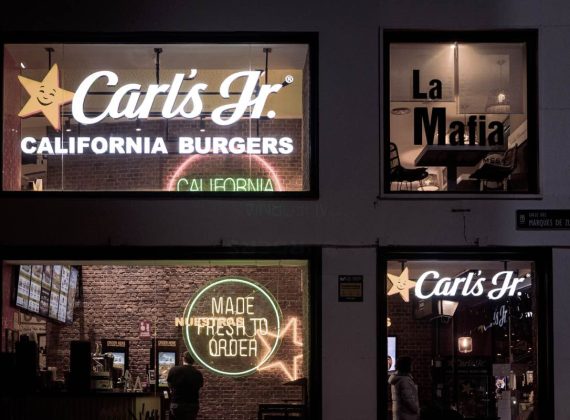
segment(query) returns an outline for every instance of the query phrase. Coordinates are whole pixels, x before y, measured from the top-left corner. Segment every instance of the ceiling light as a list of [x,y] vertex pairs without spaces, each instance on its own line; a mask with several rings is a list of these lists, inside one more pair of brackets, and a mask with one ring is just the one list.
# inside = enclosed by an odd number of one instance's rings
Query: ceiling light
[[20,66],[22,69],[26,69],[26,66],[24,62],[20,62]]
[[204,132],[206,131],[205,126],[204,116],[200,116],[200,120],[199,129],[200,132]]
[[142,130],[141,125],[140,119],[137,118],[136,120],[136,124],[135,129],[138,133],[139,132]]
[[71,127],[70,118],[69,116],[65,122],[64,127],[64,128],[66,132],[71,132]]
[[503,113],[510,113],[510,97],[507,89],[503,87],[502,68],[506,61],[503,59],[499,59],[497,63],[499,67],[499,88],[491,91],[488,96],[486,110],[487,113],[494,113],[498,114]]
[[458,351],[461,353],[471,353],[473,350],[473,346],[472,337],[459,337],[458,342]]

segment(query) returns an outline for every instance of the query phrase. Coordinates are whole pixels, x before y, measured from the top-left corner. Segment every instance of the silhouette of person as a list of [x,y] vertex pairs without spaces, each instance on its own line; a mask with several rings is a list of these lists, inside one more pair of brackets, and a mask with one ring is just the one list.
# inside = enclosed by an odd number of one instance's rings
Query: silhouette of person
[[419,405],[418,390],[411,374],[412,358],[404,356],[398,358],[396,364],[397,372],[390,376],[388,382],[391,386],[392,398],[392,410],[393,420],[419,420]]
[[167,380],[171,395],[170,413],[173,420],[196,420],[199,409],[199,393],[200,389],[203,385],[203,375],[193,366],[194,360],[189,352],[183,353],[183,366],[175,366],[171,368],[168,374]]

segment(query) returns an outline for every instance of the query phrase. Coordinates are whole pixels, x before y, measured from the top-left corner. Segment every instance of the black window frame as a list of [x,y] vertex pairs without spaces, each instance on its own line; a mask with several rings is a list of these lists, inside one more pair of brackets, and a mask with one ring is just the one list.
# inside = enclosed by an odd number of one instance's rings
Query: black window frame
[[[319,199],[319,193],[318,109],[319,39],[319,32],[121,32],[117,33],[69,32],[7,32],[0,36],[3,57],[5,44],[62,43],[87,44],[91,43],[126,44],[191,44],[195,43],[228,44],[308,44],[310,80],[309,99],[309,169],[309,189],[305,191],[239,192],[198,192],[156,191],[40,191],[3,191],[3,159],[0,159],[0,198],[7,197],[83,198],[87,197],[102,198],[114,198],[193,199]],[[3,83],[4,74],[3,67],[0,71],[2,82],[0,88],[0,106],[3,113],[4,107]],[[0,124],[0,132],[3,133],[3,118]],[[3,139],[0,154],[3,154]]]
[[[381,168],[380,173],[380,186],[379,197],[389,199],[401,198],[426,200],[437,199],[542,199],[539,162],[538,64],[538,29],[516,29],[455,31],[394,29],[379,29],[379,45],[383,46],[380,56],[379,70],[383,73],[379,76],[382,81],[379,85],[382,108],[380,122],[380,136],[379,159]],[[414,191],[390,191],[389,169],[390,138],[390,45],[393,43],[524,43],[526,47],[527,60],[526,64],[527,78],[527,139],[534,139],[528,146],[529,165],[528,182],[528,191],[511,193],[500,191],[486,191],[482,192],[468,191],[440,191],[436,192]]]
[[538,322],[541,327],[537,332],[537,403],[534,414],[535,418],[547,419],[554,418],[554,401],[553,314],[553,297],[552,248],[544,247],[492,247],[486,248],[456,247],[377,247],[377,272],[378,282],[376,302],[377,312],[377,394],[378,406],[377,420],[385,420],[388,412],[388,384],[386,378],[385,362],[387,355],[387,342],[388,330],[386,319],[388,315],[387,284],[387,273],[388,261],[397,260],[413,261],[418,260],[438,260],[447,261],[458,260],[481,261],[531,261],[535,263],[535,286],[537,314],[541,317]]

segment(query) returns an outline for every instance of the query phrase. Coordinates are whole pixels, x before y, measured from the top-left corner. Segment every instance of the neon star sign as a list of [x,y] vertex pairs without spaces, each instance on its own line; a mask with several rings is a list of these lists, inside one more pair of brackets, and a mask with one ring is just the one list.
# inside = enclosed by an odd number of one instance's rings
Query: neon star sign
[[[283,340],[285,336],[289,338],[294,346],[299,348],[300,353],[293,356],[290,362],[283,360],[276,360],[259,367],[258,371],[273,370],[279,370],[291,381],[298,379],[299,375],[298,374],[303,356],[302,351],[303,343],[302,338],[299,333],[299,321],[297,317],[291,318],[283,329],[278,337],[270,333],[269,335]],[[271,351],[271,346],[265,337],[259,336],[262,342],[267,351]]]
[[253,374],[271,359],[279,347],[280,343],[282,317],[280,307],[270,292],[261,285],[249,279],[230,277],[216,280],[202,287],[188,303],[181,318],[176,320],[176,324],[182,327],[183,336],[186,346],[196,360],[203,366],[216,374],[237,377]]

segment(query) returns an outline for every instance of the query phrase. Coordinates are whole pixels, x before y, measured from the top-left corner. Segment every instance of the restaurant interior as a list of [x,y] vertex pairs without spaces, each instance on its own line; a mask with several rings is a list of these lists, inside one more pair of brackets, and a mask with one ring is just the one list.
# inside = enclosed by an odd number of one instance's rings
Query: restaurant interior
[[384,149],[389,157],[389,182],[391,191],[422,192],[478,192],[523,193],[531,190],[532,162],[533,139],[527,135],[528,104],[526,56],[525,44],[520,43],[391,43],[390,47],[389,80],[390,85],[389,108],[389,144]]
[[[388,340],[388,366],[386,380],[397,371],[397,358],[408,355],[413,360],[411,373],[418,390],[422,419],[459,418],[473,420],[524,420],[531,418],[537,399],[536,391],[537,375],[537,322],[533,263],[526,261],[456,261],[434,260],[393,260],[388,262],[387,330]],[[465,295],[461,289],[453,296],[431,296],[426,299],[417,298],[416,287],[420,276],[429,271],[436,271],[443,277],[464,278],[471,272],[476,278],[486,278],[483,284],[484,293],[479,296]],[[486,294],[498,285],[492,285],[492,276],[505,270],[512,271],[515,276],[523,279],[512,296],[506,295],[491,300]],[[443,288],[434,279],[427,279],[421,285],[424,294]],[[388,386],[388,419],[392,418],[392,393]],[[410,282],[397,289],[393,289],[403,279]],[[390,292],[392,290],[407,290],[407,294]],[[452,413],[457,417],[447,417]]]

